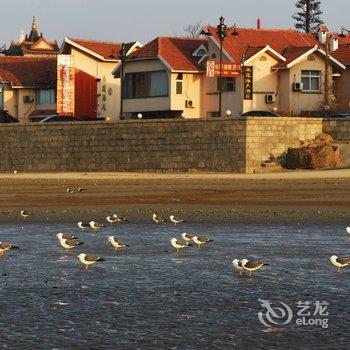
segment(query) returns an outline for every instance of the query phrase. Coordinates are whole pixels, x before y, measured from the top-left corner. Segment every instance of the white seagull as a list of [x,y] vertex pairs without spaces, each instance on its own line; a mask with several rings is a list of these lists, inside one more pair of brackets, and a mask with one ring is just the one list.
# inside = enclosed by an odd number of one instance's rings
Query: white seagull
[[128,247],[130,246],[124,243],[124,242],[120,240],[116,240],[114,236],[110,236],[109,238],[108,236],[108,241],[111,243],[114,248],[121,248]]
[[127,218],[118,216],[117,214],[113,214],[112,218],[113,217],[116,221],[117,224],[118,222],[118,224],[122,222],[128,222]]
[[198,245],[198,248],[202,245],[208,242],[210,242],[214,241],[213,239],[209,239],[203,236],[199,236],[201,237],[195,235],[192,239],[194,243]]
[[63,238],[63,234],[62,233],[58,233],[57,236],[61,245],[67,252],[72,249],[83,244],[83,243],[78,241],[74,239],[67,238]]
[[180,241],[175,238],[173,238],[169,241],[171,241],[171,245],[175,248],[178,253],[180,248],[181,249],[182,249],[188,246],[190,246],[190,244],[188,242],[184,241]]
[[87,255],[83,253],[82,253],[77,256],[81,263],[85,265],[85,269],[88,269],[89,266],[96,263],[96,262],[100,262],[105,260],[104,258],[94,255]]
[[336,267],[338,272],[341,272],[341,269],[345,267],[350,266],[350,258],[339,258],[338,256],[334,255],[330,258],[331,263]]
[[59,240],[64,239],[78,239],[78,237],[74,235],[66,234],[63,233],[59,233],[55,236],[57,236]]
[[243,269],[242,262],[238,259],[234,259],[232,262],[232,263],[235,268],[235,269],[239,271],[239,274],[241,274],[245,272],[244,267]]
[[182,219],[177,218],[173,215],[169,216],[170,221],[176,226],[178,224],[184,222],[184,220]]
[[107,222],[111,224],[113,224],[117,222],[117,219],[112,217],[113,216],[107,216],[106,219]]
[[164,222],[164,219],[159,216],[155,213],[153,213],[152,216],[153,223],[154,221],[156,224],[160,224],[160,223]]
[[81,229],[85,229],[90,227],[90,224],[88,223],[84,223],[80,221],[80,222],[77,223],[77,226]]
[[34,214],[30,212],[25,210],[21,210],[20,213],[21,216],[25,219],[29,217],[30,216],[34,215]]
[[241,264],[244,270],[249,272],[249,276],[252,276],[252,272],[257,270],[265,266],[270,266],[267,264],[265,264],[261,262],[255,261],[250,261],[247,259],[242,259],[241,262]]
[[74,189],[70,188],[68,188],[67,187],[66,192],[70,194],[74,193]]
[[104,225],[94,221],[90,221],[89,224],[92,229],[97,230],[102,229],[100,228],[105,227]]
[[346,227],[346,230],[349,235],[350,233],[350,227]]
[[194,235],[189,234],[184,232],[184,233],[181,234],[181,235],[183,239],[184,240],[188,242],[193,240]]

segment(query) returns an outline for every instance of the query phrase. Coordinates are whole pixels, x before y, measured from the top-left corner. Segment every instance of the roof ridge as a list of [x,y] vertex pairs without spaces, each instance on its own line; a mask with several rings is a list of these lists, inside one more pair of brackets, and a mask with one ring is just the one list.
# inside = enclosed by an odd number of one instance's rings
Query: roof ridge
[[[91,39],[85,39],[79,38],[67,37],[69,40],[74,41],[78,41],[90,43],[94,43],[110,45],[121,45],[121,42],[117,42],[107,41]],[[124,44],[130,44],[128,43],[130,42],[126,43]],[[132,43],[131,41],[130,43]]]

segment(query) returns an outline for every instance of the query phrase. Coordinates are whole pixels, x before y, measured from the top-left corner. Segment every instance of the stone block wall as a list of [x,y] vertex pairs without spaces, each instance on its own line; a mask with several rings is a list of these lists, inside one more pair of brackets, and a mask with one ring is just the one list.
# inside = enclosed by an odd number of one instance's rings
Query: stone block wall
[[350,119],[335,119],[331,118],[333,119],[325,119],[323,124],[324,126],[323,128],[324,132],[330,134],[335,140],[342,141],[350,141]]
[[254,118],[249,118],[246,123],[246,173],[252,173],[260,167],[262,162],[268,160],[271,156],[278,157],[282,155],[290,147],[295,147],[299,146],[300,140],[313,139],[317,134],[322,133],[322,118],[308,118],[286,117],[281,118],[265,117],[256,117]]
[[0,164],[0,171],[129,171],[152,172],[184,172],[194,169],[210,172],[245,172],[245,166],[244,146],[245,140],[245,130],[243,121],[229,119],[175,120],[159,120],[127,121],[113,122],[59,123],[11,125],[0,125],[0,145],[2,152]]

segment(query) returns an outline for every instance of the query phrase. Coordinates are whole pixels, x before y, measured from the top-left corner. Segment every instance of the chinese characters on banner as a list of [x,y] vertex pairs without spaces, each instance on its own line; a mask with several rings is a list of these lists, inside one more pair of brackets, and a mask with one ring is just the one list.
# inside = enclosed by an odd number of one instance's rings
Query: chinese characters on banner
[[[235,77],[240,75],[241,73],[241,65],[234,62],[222,62],[221,69],[221,76],[224,77]],[[220,62],[218,61],[207,61],[207,77],[219,77],[220,75]]]
[[58,55],[57,66],[57,114],[65,116],[70,116],[74,115],[75,111],[75,75],[74,60],[71,55]]
[[253,67],[251,66],[244,66],[243,68],[243,72],[244,90],[244,99],[247,100],[252,100],[253,98]]

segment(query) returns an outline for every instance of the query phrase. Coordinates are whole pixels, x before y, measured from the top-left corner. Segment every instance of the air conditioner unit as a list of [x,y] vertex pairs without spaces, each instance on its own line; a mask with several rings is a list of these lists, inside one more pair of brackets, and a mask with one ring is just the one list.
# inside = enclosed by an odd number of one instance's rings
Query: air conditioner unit
[[301,82],[294,82],[293,85],[293,91],[302,91],[303,89],[303,83]]
[[185,103],[185,107],[188,108],[194,108],[195,106],[193,101],[191,100],[186,100]]
[[31,103],[35,100],[34,99],[33,97],[29,95],[25,95],[24,97],[23,95],[23,102],[26,103]]
[[265,97],[265,102],[268,103],[272,103],[276,102],[276,95],[274,94],[266,94]]

